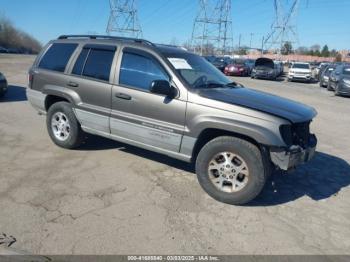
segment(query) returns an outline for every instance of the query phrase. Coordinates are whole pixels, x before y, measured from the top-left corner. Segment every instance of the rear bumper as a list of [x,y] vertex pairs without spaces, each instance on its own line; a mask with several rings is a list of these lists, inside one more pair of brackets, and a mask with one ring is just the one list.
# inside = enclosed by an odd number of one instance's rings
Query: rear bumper
[[47,96],[39,91],[38,91],[28,88],[26,88],[26,93],[28,100],[35,110],[36,110],[41,114],[46,114],[45,103],[46,97]]
[[270,153],[271,161],[277,166],[281,169],[286,171],[290,169],[310,161],[314,156],[316,151],[317,141],[317,140],[316,136],[312,135],[311,135],[310,139],[309,144],[306,148],[302,148],[301,146],[293,146],[287,149],[271,150]]

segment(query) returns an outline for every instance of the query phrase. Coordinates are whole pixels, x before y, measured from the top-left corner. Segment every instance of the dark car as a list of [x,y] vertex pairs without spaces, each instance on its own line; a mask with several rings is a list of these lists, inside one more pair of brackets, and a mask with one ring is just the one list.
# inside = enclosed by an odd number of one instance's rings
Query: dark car
[[329,65],[323,70],[322,71],[321,75],[319,77],[319,81],[320,81],[319,83],[320,87],[327,87],[328,85],[330,75],[334,70],[337,67],[334,65]]
[[315,71],[314,76],[314,78],[318,80],[319,82],[320,80],[320,79],[323,73],[327,67],[328,65],[329,67],[330,63],[322,63],[317,67],[315,68],[314,73]]
[[227,65],[231,63],[232,59],[231,59],[228,57],[217,57],[212,63],[216,68],[223,72],[224,72],[225,69]]
[[216,57],[217,56],[203,56],[203,58],[205,58],[208,62],[213,63],[215,61]]
[[276,70],[274,61],[268,58],[260,58],[256,60],[255,65],[253,69],[251,74],[251,78],[265,79],[276,80],[278,74]]
[[224,71],[225,75],[230,76],[234,75],[235,76],[248,76],[250,73],[250,69],[245,60],[239,59],[234,59],[236,60],[232,60],[232,62],[225,67]]
[[8,49],[4,48],[5,47],[0,46],[0,53],[8,53]]
[[7,91],[8,87],[8,84],[6,79],[4,75],[0,72],[0,97],[3,97]]
[[335,91],[335,95],[345,95],[349,96],[350,94],[350,65],[342,64],[343,65],[338,65],[330,75],[327,89],[331,91],[333,90]]

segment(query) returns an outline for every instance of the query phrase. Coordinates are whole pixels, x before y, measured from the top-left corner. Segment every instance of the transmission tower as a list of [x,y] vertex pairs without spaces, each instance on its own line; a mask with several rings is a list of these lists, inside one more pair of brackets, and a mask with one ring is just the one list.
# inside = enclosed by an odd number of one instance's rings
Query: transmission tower
[[136,5],[134,0],[110,0],[110,15],[108,23],[106,32],[110,35],[115,34],[119,36],[139,38],[142,37],[142,30],[138,19]]
[[287,42],[291,43],[291,44],[299,42],[297,28],[297,24],[296,19],[300,0],[293,0],[288,6],[288,1],[278,0],[274,0],[275,20],[271,27],[271,31],[269,35],[265,39],[264,45],[268,49],[273,47],[277,48],[280,52],[284,44]]
[[194,22],[191,43],[194,52],[204,55],[217,53],[222,54],[226,54],[232,50],[233,46],[231,7],[231,0],[199,0],[199,11]]

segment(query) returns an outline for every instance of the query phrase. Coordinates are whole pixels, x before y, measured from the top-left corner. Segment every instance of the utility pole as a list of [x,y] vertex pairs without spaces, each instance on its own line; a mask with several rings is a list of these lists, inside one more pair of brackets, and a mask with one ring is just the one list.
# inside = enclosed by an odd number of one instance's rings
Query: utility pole
[[202,55],[209,54],[211,51],[222,55],[232,51],[233,47],[232,25],[231,8],[231,0],[199,0],[199,10],[194,22],[191,43],[192,49],[197,53]]
[[240,34],[239,37],[239,43],[238,48],[240,51],[241,45],[241,38],[242,34]]
[[[268,46],[268,48],[274,47],[278,48],[280,54],[283,46],[286,42],[290,42],[291,44],[299,42],[298,36],[296,18],[298,10],[300,0],[287,1],[285,0],[274,0],[275,19],[271,27],[271,31],[265,39],[264,44]],[[292,3],[288,5],[289,9],[287,11],[287,3]]]
[[254,34],[252,33],[250,33],[250,50],[252,47],[252,38]]
[[115,34],[119,36],[128,37],[138,38],[142,37],[142,30],[138,18],[137,14],[137,10],[135,0],[109,0],[110,4],[110,15],[106,31],[110,35]]

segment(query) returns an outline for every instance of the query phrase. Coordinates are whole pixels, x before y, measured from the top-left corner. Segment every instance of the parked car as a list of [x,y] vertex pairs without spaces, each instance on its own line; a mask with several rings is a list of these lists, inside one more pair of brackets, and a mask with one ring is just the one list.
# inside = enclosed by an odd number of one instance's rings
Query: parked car
[[251,59],[246,59],[245,62],[246,66],[250,67],[249,68],[249,75],[250,75],[255,65],[255,61],[257,60]]
[[335,65],[328,65],[323,72],[322,72],[320,77],[319,78],[319,83],[320,87],[326,87],[328,86],[329,78],[330,74],[333,72],[336,67]]
[[284,73],[284,67],[283,62],[279,61],[274,61],[276,70],[279,77],[280,76]]
[[312,74],[310,64],[308,63],[296,62],[294,63],[293,63],[289,71],[288,76],[288,81],[296,81],[311,82],[312,78]]
[[215,61],[216,57],[214,56],[203,56],[208,62],[213,63]]
[[265,79],[276,80],[278,73],[277,71],[274,63],[273,60],[272,60],[268,58],[260,58],[256,60],[255,65],[253,69],[251,74],[251,78],[258,78]]
[[250,72],[250,69],[245,60],[239,59],[235,59],[231,61],[231,63],[226,66],[224,70],[225,75],[230,76],[234,75],[235,76],[249,76]]
[[86,36],[62,36],[57,40],[50,41],[44,48],[29,71],[29,85],[27,89],[27,97],[33,107],[46,116],[46,123],[49,136],[56,145],[68,149],[79,147],[83,141],[85,132],[105,137],[153,151],[181,160],[195,163],[198,180],[203,189],[211,196],[220,201],[231,204],[244,204],[255,198],[261,191],[272,169],[276,167],[286,171],[308,161],[314,156],[317,140],[310,132],[310,125],[317,113],[313,108],[287,99],[243,87],[229,79],[203,58],[179,48],[154,44],[146,40],[106,36]]
[[0,53],[8,53],[9,52],[8,49],[5,48],[0,46]]
[[314,71],[314,78],[318,80],[319,82],[320,80],[320,78],[322,74],[329,64],[330,66],[330,63],[320,63],[320,65],[315,68]]
[[227,65],[231,63],[232,59],[228,57],[217,57],[212,63],[214,66],[222,72],[224,72],[225,69]]
[[0,72],[0,97],[3,97],[6,93],[8,89],[8,84],[6,79],[4,75]]
[[342,64],[337,66],[331,74],[329,78],[328,87],[327,89],[331,91],[331,90],[335,90],[335,95],[344,95],[349,96],[350,94],[350,65]]

